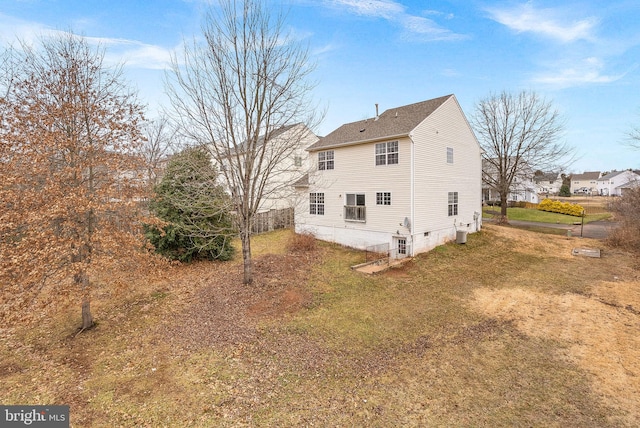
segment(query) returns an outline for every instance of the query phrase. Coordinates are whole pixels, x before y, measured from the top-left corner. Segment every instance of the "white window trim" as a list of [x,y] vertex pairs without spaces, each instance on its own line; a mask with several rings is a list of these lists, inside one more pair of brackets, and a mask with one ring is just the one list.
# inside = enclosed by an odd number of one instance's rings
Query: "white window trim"
[[[448,217],[451,217],[459,215],[459,192],[455,191],[453,192],[448,192],[447,195],[447,209]],[[454,202],[450,202],[449,197],[452,193],[453,194],[455,199]],[[450,213],[450,209],[451,207],[455,207],[455,212]]]
[[[393,140],[395,141],[391,141],[376,143],[374,145],[374,166],[380,166],[399,165],[399,157],[400,145],[398,140]],[[396,163],[389,163],[389,154],[396,154]],[[390,144],[392,144],[395,143],[396,147],[396,151],[392,152],[389,152],[388,148]],[[381,156],[384,155],[384,163],[378,164],[377,160],[379,155]],[[383,145],[384,145],[384,153],[377,153],[377,147]]]
[[[376,206],[391,206],[393,202],[392,193],[391,191],[376,191]],[[384,196],[385,194],[389,194],[389,204],[385,204],[384,201]],[[383,202],[384,203],[380,204],[378,202],[378,195],[381,194],[382,194]]]
[[[309,214],[312,215],[324,215],[326,211],[326,202],[325,193],[323,192],[310,192],[309,195]],[[311,200],[312,195],[316,195],[316,201],[312,203]],[[318,202],[317,197],[318,199],[318,195],[322,195],[322,202]],[[313,214],[311,208],[312,205],[316,206],[315,207],[315,211]],[[318,208],[322,205],[322,213],[318,212]]]
[[[318,170],[324,171],[329,170],[334,170],[335,168],[335,154],[334,150],[326,150],[318,152]],[[320,155],[324,153],[324,160],[320,161]],[[331,162],[332,166],[331,168],[327,168],[328,161],[329,162]],[[331,159],[327,159],[327,155],[331,152]],[[322,168],[320,167],[321,163],[325,166]]]
[[[344,220],[348,222],[355,222],[366,223],[366,193],[361,191],[362,192],[345,192],[344,201]],[[355,205],[348,205],[348,195],[354,195],[355,199]],[[347,211],[354,211],[357,218],[347,218]],[[358,205],[357,200],[360,195],[364,197],[364,205]]]

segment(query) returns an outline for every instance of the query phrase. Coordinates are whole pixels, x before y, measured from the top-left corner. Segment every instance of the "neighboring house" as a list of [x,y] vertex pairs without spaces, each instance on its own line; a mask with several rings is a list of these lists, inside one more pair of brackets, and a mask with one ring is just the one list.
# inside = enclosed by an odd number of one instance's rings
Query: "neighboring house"
[[[514,178],[507,197],[507,202],[526,202],[539,203],[537,188],[534,182],[534,171],[523,161],[520,165],[520,172]],[[500,201],[500,194],[490,184],[483,180],[482,187],[482,193],[483,205],[489,201]],[[495,177],[495,167],[489,162],[485,160],[482,162],[484,174]]]
[[[318,141],[318,137],[304,124],[299,123],[274,130],[269,140],[269,146],[266,151],[266,156],[278,152],[277,156],[284,158],[275,165],[270,165],[269,176],[258,211],[263,212],[276,209],[293,208],[296,202],[296,195],[292,187],[293,183],[309,172],[312,164],[306,148]],[[265,136],[261,136],[258,144],[263,144]],[[229,193],[234,194],[230,189]]]
[[624,171],[618,171],[610,173],[601,177],[597,181],[597,186],[598,194],[604,196],[621,196],[626,190],[640,186],[640,176],[639,172],[628,170]]
[[552,195],[554,196],[559,194],[563,181],[560,173],[545,173],[534,176],[534,182],[536,186],[536,191],[539,195],[548,196]]
[[571,181],[570,190],[572,194],[588,194],[590,195],[599,193],[598,190],[598,180],[601,176],[601,171],[591,171],[589,172],[585,172],[582,174],[575,174],[571,176]]
[[311,232],[319,239],[361,249],[374,248],[388,248],[392,257],[412,256],[429,250],[443,243],[457,238],[458,231],[475,232],[481,228],[481,148],[454,95],[443,97],[387,110],[373,118],[343,125],[307,149],[315,161],[315,169],[295,185],[304,203],[296,211],[296,232]]

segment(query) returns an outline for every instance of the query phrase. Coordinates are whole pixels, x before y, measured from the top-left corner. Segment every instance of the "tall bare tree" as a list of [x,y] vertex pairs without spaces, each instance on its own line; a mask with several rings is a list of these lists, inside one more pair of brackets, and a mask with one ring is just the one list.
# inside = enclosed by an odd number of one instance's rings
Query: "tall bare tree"
[[634,149],[639,150],[640,150],[640,126],[636,127],[635,127],[629,132],[628,136],[629,134],[628,146]]
[[277,174],[286,159],[292,157],[299,141],[306,137],[307,127],[300,127],[283,138],[279,129],[299,122],[313,127],[315,113],[310,97],[313,86],[308,79],[313,69],[307,48],[295,41],[284,29],[284,15],[272,13],[262,0],[222,0],[217,8],[210,8],[202,28],[205,43],[193,42],[186,47],[182,55],[173,57],[173,68],[168,80],[168,91],[182,131],[194,144],[210,148],[213,158],[218,165],[228,191],[233,195],[233,209],[236,214],[241,241],[244,266],[244,283],[252,283],[251,230],[253,219],[266,193],[272,190],[269,185],[270,178]]
[[158,184],[162,171],[166,166],[169,156],[179,149],[179,144],[176,129],[171,123],[169,119],[165,114],[144,123],[143,132],[145,136],[145,141],[141,148],[141,153],[145,161],[146,167],[146,174],[150,188]]
[[137,201],[146,187],[138,182],[139,158],[135,155],[142,138],[139,125],[143,119],[143,110],[122,80],[121,67],[109,68],[103,63],[104,50],[91,48],[85,39],[70,33],[62,33],[54,38],[42,39],[37,47],[21,43],[20,61],[11,62],[13,83],[2,100],[3,129],[0,133],[0,166],[2,206],[0,213],[0,270],[4,297],[11,296],[14,300],[14,309],[25,308],[25,296],[35,296],[48,282],[55,290],[52,295],[63,294],[66,283],[82,296],[82,329],[94,325],[90,305],[90,269],[116,258],[124,249],[139,248],[141,234],[135,226]]
[[550,171],[563,169],[562,162],[569,162],[572,157],[572,148],[560,140],[564,125],[558,111],[553,108],[551,103],[540,97],[534,92],[523,91],[515,95],[504,91],[498,95],[493,94],[477,103],[471,121],[483,150],[483,182],[500,194],[501,208],[501,222],[506,222],[507,210],[507,197],[517,179],[535,170]]

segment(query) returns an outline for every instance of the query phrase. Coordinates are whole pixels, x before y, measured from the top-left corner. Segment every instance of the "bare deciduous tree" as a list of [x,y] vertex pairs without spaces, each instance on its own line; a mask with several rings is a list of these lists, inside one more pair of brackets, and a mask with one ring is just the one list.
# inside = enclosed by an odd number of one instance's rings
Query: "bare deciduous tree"
[[635,127],[628,133],[629,137],[628,146],[634,149],[639,150],[640,150],[640,127]]
[[569,161],[572,153],[571,148],[559,140],[563,130],[563,123],[559,114],[550,103],[533,92],[523,91],[516,95],[506,92],[496,95],[492,95],[478,102],[471,121],[483,150],[483,182],[500,194],[501,210],[501,221],[506,223],[507,207],[507,197],[516,179],[522,177],[529,172],[538,169],[544,171],[560,170],[564,168],[560,163]]
[[142,129],[145,136],[145,141],[141,148],[141,153],[144,158],[147,169],[146,173],[150,188],[158,184],[160,176],[168,160],[169,156],[175,152],[178,148],[177,133],[167,116],[162,115],[157,118],[147,121]]
[[135,245],[139,249],[141,232],[132,224],[136,219],[136,202],[146,187],[138,183],[139,157],[135,156],[142,139],[139,127],[143,119],[142,108],[121,79],[121,67],[107,68],[103,63],[104,53],[102,49],[92,49],[84,38],[67,32],[54,38],[41,40],[40,47],[21,44],[20,61],[11,62],[13,82],[2,101],[3,130],[0,134],[2,149],[0,167],[2,200],[0,240],[1,276],[5,285],[3,293],[13,299],[13,309],[26,309],[26,302],[38,294],[44,285],[53,283],[54,294],[63,294],[66,283],[82,295],[82,329],[94,325],[90,307],[90,271]]
[[210,10],[203,24],[204,43],[194,42],[186,47],[182,56],[173,58],[173,69],[169,77],[168,90],[182,133],[196,145],[209,148],[228,190],[233,196],[232,200],[242,244],[245,283],[252,283],[252,266],[250,241],[252,221],[264,197],[273,190],[269,184],[272,177],[277,176],[285,160],[292,157],[299,141],[307,136],[308,128],[299,126],[284,139],[279,131],[284,127],[298,123],[313,126],[315,112],[310,99],[312,87],[308,80],[313,69],[307,49],[292,39],[284,30],[283,14],[273,15],[261,0],[223,0],[219,8]]

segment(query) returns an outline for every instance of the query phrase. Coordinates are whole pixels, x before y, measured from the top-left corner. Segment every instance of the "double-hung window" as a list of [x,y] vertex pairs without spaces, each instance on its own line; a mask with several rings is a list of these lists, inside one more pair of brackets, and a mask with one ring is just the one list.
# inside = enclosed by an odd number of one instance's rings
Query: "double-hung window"
[[448,192],[448,216],[457,216],[458,214],[458,192]]
[[399,157],[398,156],[398,141],[392,141],[394,142],[377,143],[375,146],[375,165],[385,165],[398,164]]
[[334,150],[324,151],[318,153],[318,170],[334,170]]
[[365,198],[365,194],[361,193],[346,193],[346,202],[344,216],[345,220],[352,221],[358,221],[362,222],[366,221],[366,213]]
[[309,213],[313,215],[324,215],[325,208],[324,193],[310,193],[310,204]]
[[454,162],[454,157],[453,148],[449,147],[447,147],[447,163],[449,164],[453,164]]

